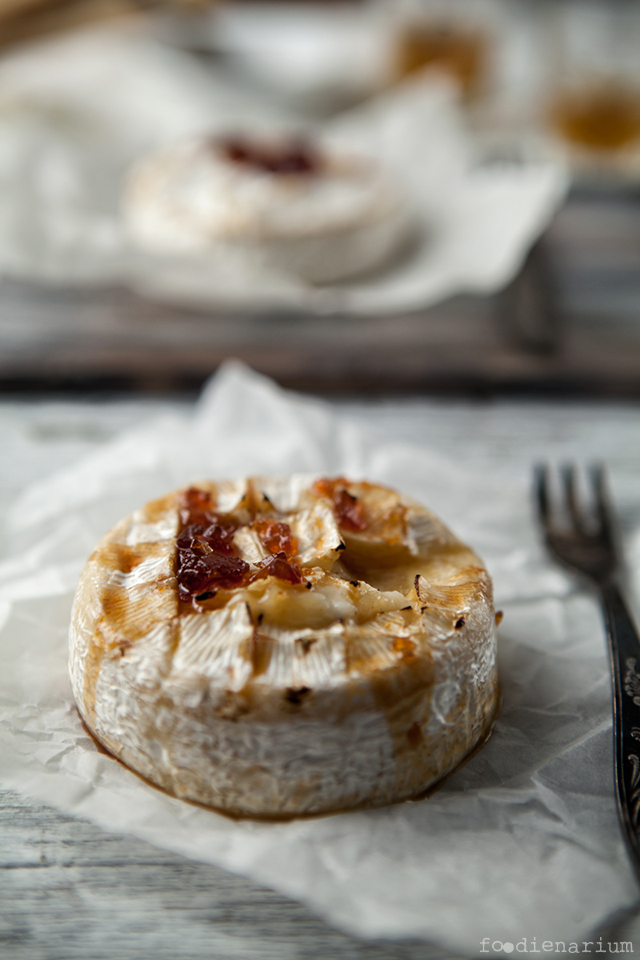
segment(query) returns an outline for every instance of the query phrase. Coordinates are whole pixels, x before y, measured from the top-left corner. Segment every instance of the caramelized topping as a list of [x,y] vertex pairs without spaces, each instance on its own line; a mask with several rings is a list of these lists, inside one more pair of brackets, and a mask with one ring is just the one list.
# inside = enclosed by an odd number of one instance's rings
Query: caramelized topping
[[193,598],[220,588],[231,588],[242,584],[250,571],[249,565],[239,557],[233,543],[233,536],[239,525],[231,516],[214,512],[210,494],[191,487],[183,494],[179,512],[181,527],[177,540],[177,575],[180,598],[188,601]]
[[279,579],[295,584],[299,584],[303,582],[303,578],[300,569],[295,565],[289,562],[284,552],[278,552],[261,562],[258,569],[251,578],[251,582],[271,576],[275,576]]
[[275,143],[256,142],[240,136],[233,136],[217,141],[216,145],[226,160],[238,165],[254,168],[259,171],[276,175],[310,175],[319,173],[320,161],[318,156],[303,140],[292,140]]
[[234,526],[234,532],[238,525],[230,516],[216,513],[210,493],[192,487],[182,493],[179,509],[179,514],[181,531],[192,524],[207,527],[214,524],[225,526]]
[[239,556],[232,537],[242,524],[231,515],[215,512],[209,493],[191,487],[182,496],[179,512],[181,528],[177,538],[177,555],[176,572],[180,599],[187,603],[213,595],[219,589],[230,589],[247,585],[255,580],[271,576],[296,584],[304,582],[300,569],[289,561],[298,549],[288,525],[267,519],[255,521],[253,525],[265,546],[273,554],[257,565],[257,570]]
[[190,552],[179,550],[179,557],[177,574],[181,599],[187,599],[211,593],[220,588],[227,589],[239,586],[246,582],[250,569],[249,565],[239,557],[231,557],[211,551],[206,553],[194,550]]
[[296,555],[298,551],[297,543],[288,524],[265,518],[256,520],[252,525],[266,549],[275,554],[282,552],[287,559]]
[[185,525],[191,522],[195,522],[193,517],[203,515],[213,507],[210,494],[204,491],[192,487],[183,492],[181,499],[179,514],[181,524]]
[[416,647],[415,642],[409,639],[400,637],[393,638],[393,640],[391,645],[394,651],[398,653],[402,658],[409,659],[415,655]]
[[362,504],[358,499],[347,490],[348,481],[343,476],[334,479],[322,478],[315,482],[315,490],[319,495],[331,498],[333,502],[335,516],[339,526],[350,531],[363,531],[367,526]]

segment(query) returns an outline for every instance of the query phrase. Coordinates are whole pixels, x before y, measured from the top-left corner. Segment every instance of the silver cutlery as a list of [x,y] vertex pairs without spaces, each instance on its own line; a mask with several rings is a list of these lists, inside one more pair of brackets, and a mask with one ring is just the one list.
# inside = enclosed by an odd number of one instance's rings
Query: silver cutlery
[[547,466],[537,467],[535,480],[537,505],[546,543],[550,551],[564,566],[587,581],[599,596],[605,621],[613,688],[615,782],[619,816],[636,875],[640,879],[640,640],[619,587],[621,564],[616,539],[604,468],[592,465],[585,473],[589,495],[587,504],[580,496],[578,469],[571,464],[561,468],[555,491],[551,469]]

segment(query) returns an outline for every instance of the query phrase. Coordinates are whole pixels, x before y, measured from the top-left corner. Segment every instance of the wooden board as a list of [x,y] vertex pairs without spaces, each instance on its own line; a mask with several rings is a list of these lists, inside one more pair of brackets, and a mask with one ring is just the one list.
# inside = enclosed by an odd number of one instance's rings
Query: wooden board
[[91,825],[9,791],[0,791],[0,957],[4,960],[222,960],[416,960],[434,960],[447,956],[422,942],[362,941],[334,930],[300,904],[214,866],[190,861],[131,837],[108,834]]
[[119,387],[158,391],[197,387],[226,357],[237,357],[288,386],[324,393],[454,392],[483,394],[508,391],[640,398],[640,205],[634,195],[573,196],[527,262],[524,270],[508,290],[494,297],[460,297],[422,312],[381,317],[313,317],[276,311],[254,314],[192,309],[151,302],[121,288],[69,288],[8,279],[0,285],[0,390]]

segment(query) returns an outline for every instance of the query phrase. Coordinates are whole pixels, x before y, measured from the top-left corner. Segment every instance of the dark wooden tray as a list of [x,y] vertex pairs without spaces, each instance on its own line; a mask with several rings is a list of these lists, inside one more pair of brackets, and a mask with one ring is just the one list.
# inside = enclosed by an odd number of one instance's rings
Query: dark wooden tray
[[321,393],[476,393],[515,392],[625,397],[640,397],[640,201],[631,193],[573,194],[508,290],[493,297],[461,296],[422,312],[383,317],[314,317],[275,311],[257,314],[197,310],[150,302],[122,288],[70,288],[6,279],[0,285],[0,391],[111,389],[180,390],[195,388],[226,358],[237,357],[285,385]]

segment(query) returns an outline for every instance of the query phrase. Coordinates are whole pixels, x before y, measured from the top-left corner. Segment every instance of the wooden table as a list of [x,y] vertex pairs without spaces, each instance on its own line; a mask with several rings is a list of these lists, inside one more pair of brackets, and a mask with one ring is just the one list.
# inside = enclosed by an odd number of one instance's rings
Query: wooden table
[[[380,319],[216,315],[152,304],[120,289],[76,290],[37,286],[16,280],[0,283],[0,390],[29,398],[0,401],[0,438],[4,452],[0,483],[0,508],[33,479],[96,448],[120,430],[153,414],[188,405],[187,395],[227,356],[237,356],[286,384],[327,393],[441,393],[455,391],[483,397],[506,391],[640,398],[640,217],[637,197],[574,195],[510,291],[499,297],[458,299],[420,314]],[[0,952],[1,960],[187,960],[212,957],[251,960],[356,960],[422,960],[443,955],[421,942],[368,942],[337,932],[300,904],[218,868],[193,862],[130,837],[113,835],[11,791],[0,791]],[[628,475],[640,476],[640,409],[637,404],[512,404],[378,399],[337,405],[383,437],[406,438],[448,451],[453,443],[471,463],[483,460],[603,456]],[[52,400],[50,392],[62,389],[173,391],[174,399],[140,398],[91,403]],[[603,932],[606,939],[640,941],[640,921],[632,917]]]
[[[9,960],[232,960],[435,960],[446,955],[419,941],[364,941],[336,931],[298,903],[216,867],[187,860],[128,836],[113,835],[11,791],[0,790],[0,958]],[[335,403],[337,409],[384,440],[390,438],[428,445],[446,455],[454,447],[460,465],[517,463],[528,471],[530,463],[544,458],[607,459],[619,484],[640,486],[640,406],[639,402],[461,401],[410,399]],[[0,481],[0,513],[29,482],[98,449],[123,428],[140,425],[148,416],[190,408],[187,401],[140,399],[70,401],[33,399],[0,401],[0,444],[4,452]],[[600,931],[605,941],[633,941],[635,952],[640,951],[640,917],[618,918],[609,929]]]
[[300,904],[214,866],[190,861],[131,837],[107,834],[94,826],[7,791],[0,791],[0,956],[5,960],[194,960],[214,957],[219,960],[326,960],[334,957],[349,960],[412,960],[443,956],[418,941],[368,943],[335,931]]

